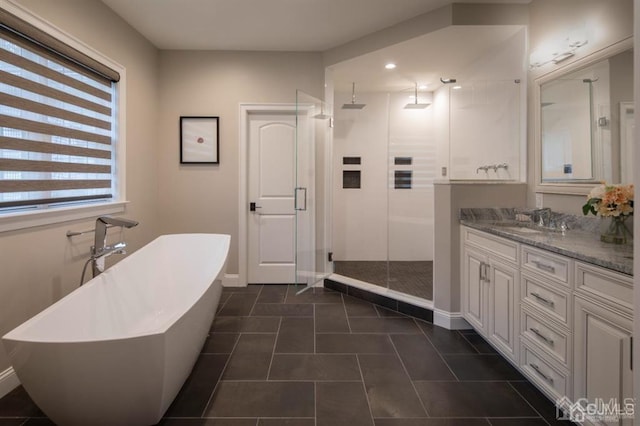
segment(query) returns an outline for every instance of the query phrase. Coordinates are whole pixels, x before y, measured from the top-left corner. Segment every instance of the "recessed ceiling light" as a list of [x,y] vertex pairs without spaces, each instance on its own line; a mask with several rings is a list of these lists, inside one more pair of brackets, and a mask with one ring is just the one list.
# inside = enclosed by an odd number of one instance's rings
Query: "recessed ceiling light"
[[396,68],[396,64],[394,63],[387,63],[385,66],[385,68],[391,70],[391,69],[395,69]]
[[428,86],[424,84],[422,86],[421,84],[418,88],[421,90],[423,90],[427,89]]

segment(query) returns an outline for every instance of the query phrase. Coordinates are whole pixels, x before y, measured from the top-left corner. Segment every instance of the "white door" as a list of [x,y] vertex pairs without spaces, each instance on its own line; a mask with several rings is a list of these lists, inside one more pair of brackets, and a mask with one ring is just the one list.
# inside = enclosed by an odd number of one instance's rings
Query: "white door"
[[249,114],[248,172],[248,224],[248,283],[294,283],[296,272],[296,249],[295,240],[296,220],[294,206],[296,135],[295,110],[290,112]]

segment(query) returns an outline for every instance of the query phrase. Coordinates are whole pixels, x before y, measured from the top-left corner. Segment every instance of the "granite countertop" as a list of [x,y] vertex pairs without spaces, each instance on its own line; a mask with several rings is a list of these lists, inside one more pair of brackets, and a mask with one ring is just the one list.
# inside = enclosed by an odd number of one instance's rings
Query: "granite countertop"
[[534,224],[524,224],[515,220],[516,209],[460,209],[460,223],[466,226],[562,255],[628,275],[633,275],[633,246],[631,242],[623,245],[611,244],[600,241],[600,218],[586,218],[570,215],[561,215],[554,213],[554,223],[566,222],[568,229],[564,235],[559,230],[538,227]]

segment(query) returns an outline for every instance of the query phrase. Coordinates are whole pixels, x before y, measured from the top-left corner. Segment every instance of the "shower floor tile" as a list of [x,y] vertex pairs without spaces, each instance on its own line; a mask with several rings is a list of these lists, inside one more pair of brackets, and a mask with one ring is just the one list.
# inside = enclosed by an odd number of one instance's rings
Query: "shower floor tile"
[[[439,426],[543,425],[555,424],[555,405],[521,376],[476,333],[468,330],[451,331],[344,294],[322,289],[315,289],[296,295],[300,287],[252,285],[247,288],[224,288],[220,308],[202,352],[190,376],[160,423],[164,426]],[[0,426],[49,426],[53,425],[39,410],[21,386],[0,400]]]
[[433,261],[334,261],[334,272],[341,275],[400,292],[428,300],[433,300]]

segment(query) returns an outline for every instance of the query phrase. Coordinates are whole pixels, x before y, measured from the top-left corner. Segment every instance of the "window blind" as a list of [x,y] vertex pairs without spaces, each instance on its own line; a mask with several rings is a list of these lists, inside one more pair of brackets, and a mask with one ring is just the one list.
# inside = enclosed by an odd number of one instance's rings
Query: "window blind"
[[61,49],[61,42],[52,47],[51,37],[15,18],[0,9],[0,210],[113,198],[115,191],[115,154],[114,145],[115,113],[114,90],[118,75],[106,76],[104,70],[94,70],[91,63],[82,62],[82,57],[72,57],[77,51],[66,45],[67,50]]

